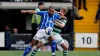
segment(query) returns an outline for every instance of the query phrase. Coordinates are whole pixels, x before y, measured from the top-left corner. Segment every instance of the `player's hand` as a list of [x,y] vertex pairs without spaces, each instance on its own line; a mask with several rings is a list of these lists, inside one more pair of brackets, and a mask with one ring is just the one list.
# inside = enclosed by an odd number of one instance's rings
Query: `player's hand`
[[55,23],[61,23],[61,21],[59,20],[55,20]]
[[60,23],[62,22],[59,20],[55,20]]
[[25,10],[21,10],[21,14],[22,12],[23,14],[27,12]]
[[61,12],[56,12],[60,15],[63,16],[65,15]]
[[56,23],[58,21],[56,20],[53,22]]
[[64,16],[59,16],[63,19],[68,19]]

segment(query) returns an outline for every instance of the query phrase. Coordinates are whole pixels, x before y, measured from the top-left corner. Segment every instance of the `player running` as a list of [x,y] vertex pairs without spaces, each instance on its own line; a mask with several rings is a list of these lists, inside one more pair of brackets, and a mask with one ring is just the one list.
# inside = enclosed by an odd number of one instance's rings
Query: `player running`
[[[52,6],[50,6],[48,10],[49,11],[42,11],[38,12],[33,10],[21,10],[22,13],[27,13],[40,15],[41,17],[41,21],[39,27],[39,29],[36,34],[33,38],[33,39],[29,45],[30,46],[26,46],[28,47],[26,48],[24,53],[23,56],[26,56],[30,51],[35,44],[36,42],[40,42],[44,44],[44,42],[40,40],[42,39],[46,39],[47,40],[48,39],[51,34],[52,30],[52,28],[54,25],[54,21],[61,18],[66,18],[62,15],[61,17],[59,14],[53,12],[55,12],[55,8]],[[52,38],[54,37],[50,37],[52,39],[52,43],[55,44],[51,46],[54,48],[56,48],[56,46],[54,46],[56,43],[54,39]],[[37,48],[34,49],[35,53],[37,49],[40,48],[41,44],[39,44]]]

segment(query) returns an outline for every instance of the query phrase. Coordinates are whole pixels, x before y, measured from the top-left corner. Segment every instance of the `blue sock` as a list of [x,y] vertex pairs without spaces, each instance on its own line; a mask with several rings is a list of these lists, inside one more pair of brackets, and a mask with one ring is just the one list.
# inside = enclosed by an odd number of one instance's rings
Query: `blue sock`
[[33,46],[28,45],[30,46],[27,46],[24,52],[23,56],[25,56],[31,51],[32,47]]
[[54,40],[53,39],[51,47],[52,51],[52,55],[55,55],[56,47],[56,41]]

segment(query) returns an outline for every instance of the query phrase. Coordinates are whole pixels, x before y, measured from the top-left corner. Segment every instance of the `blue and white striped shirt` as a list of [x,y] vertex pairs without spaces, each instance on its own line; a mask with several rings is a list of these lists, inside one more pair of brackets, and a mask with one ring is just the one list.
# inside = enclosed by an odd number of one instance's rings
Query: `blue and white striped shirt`
[[41,29],[48,28],[46,27],[51,27],[51,29],[54,25],[54,20],[61,18],[60,17],[60,15],[56,13],[55,13],[51,16],[48,15],[48,11],[41,11],[36,13],[39,15],[41,15],[41,21],[39,27]]

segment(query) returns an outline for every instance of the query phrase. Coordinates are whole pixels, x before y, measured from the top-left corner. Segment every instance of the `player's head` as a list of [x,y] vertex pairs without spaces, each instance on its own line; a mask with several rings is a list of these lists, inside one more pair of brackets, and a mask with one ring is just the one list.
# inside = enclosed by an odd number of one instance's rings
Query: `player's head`
[[61,11],[65,16],[67,14],[68,10],[68,9],[64,7],[60,9],[60,13]]
[[54,14],[55,10],[54,6],[50,6],[48,10],[50,16]]
[[39,2],[38,4],[38,8],[41,9],[45,8],[44,7],[44,3],[43,2]]

